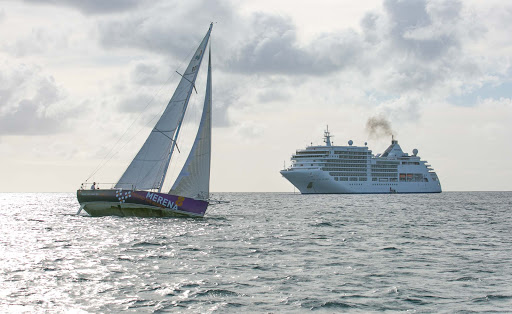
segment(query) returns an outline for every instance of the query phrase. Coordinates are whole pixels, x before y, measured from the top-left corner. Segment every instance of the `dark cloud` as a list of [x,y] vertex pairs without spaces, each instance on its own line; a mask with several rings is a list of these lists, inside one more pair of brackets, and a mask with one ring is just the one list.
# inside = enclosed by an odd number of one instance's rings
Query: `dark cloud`
[[162,54],[168,56],[177,56],[181,59],[193,52],[204,36],[211,22],[217,17],[222,17],[223,23],[230,24],[230,18],[233,13],[232,9],[224,0],[190,0],[192,1],[172,3],[159,2],[142,10],[137,11],[127,16],[101,20],[98,24],[101,44],[105,47],[113,49],[127,47],[140,49]]
[[[220,118],[213,118],[217,126],[229,125],[228,109],[232,106],[244,106],[249,103],[241,96],[251,83],[249,79],[241,81],[230,77],[256,76],[269,81],[276,79],[279,86],[282,78],[300,77],[303,82],[311,77],[316,80],[335,74],[342,81],[357,79],[364,83],[360,88],[392,96],[396,99],[410,94],[445,98],[450,91],[438,92],[454,81],[459,81],[466,85],[473,80],[480,82],[483,71],[475,59],[464,53],[464,45],[468,44],[472,34],[478,36],[482,34],[474,31],[476,22],[467,20],[463,13],[464,7],[460,1],[396,0],[383,0],[383,12],[369,12],[360,20],[361,30],[347,29],[343,31],[318,34],[306,42],[298,41],[297,26],[291,19],[284,16],[262,13],[255,13],[244,16],[238,13],[233,3],[222,0],[193,0],[185,2],[154,1],[137,6],[129,0],[118,8],[126,14],[103,15],[95,19],[101,46],[111,49],[132,48],[162,55],[169,59],[168,65],[179,60],[185,63],[204,35],[210,21],[220,20],[214,27],[212,42],[214,53],[214,68],[224,72],[225,88],[216,84],[216,103],[221,113]],[[144,62],[136,65],[131,78],[133,83],[149,86],[163,84],[176,68],[163,66],[159,62]],[[109,12],[111,4],[102,5],[98,0],[83,5],[72,1],[45,0],[45,3],[74,6],[86,12]],[[286,95],[294,95],[287,90],[275,92],[251,93],[260,102],[283,100]],[[123,100],[118,108],[127,111],[137,108],[138,100],[134,97]]]
[[411,93],[418,95],[425,99],[431,98],[442,99],[457,91],[447,87],[473,84],[482,80],[486,71],[480,70],[481,59],[477,56],[466,51],[470,45],[483,37],[485,33],[477,20],[471,20],[464,16],[462,4],[458,1],[415,1],[385,0],[384,5],[384,14],[369,13],[362,19],[361,25],[367,48],[360,64],[360,68],[367,70],[366,74],[371,81],[371,85],[380,92],[385,92],[397,95],[407,95]]
[[63,129],[63,125],[59,119],[46,116],[46,112],[40,108],[39,104],[35,101],[26,99],[21,101],[15,111],[2,116],[0,116],[0,134],[5,135],[45,135],[55,133],[57,133]]
[[360,23],[362,29],[363,29],[364,40],[371,44],[375,44],[382,40],[379,35],[379,23],[382,19],[382,17],[375,13],[367,13],[362,19]]
[[306,49],[302,49],[298,47],[295,26],[290,19],[277,16],[272,16],[264,14],[256,14],[251,23],[258,32],[250,38],[243,39],[238,46],[238,50],[228,66],[229,68],[243,72],[259,73],[264,72],[282,73],[305,72],[312,65],[309,53]]
[[[460,48],[460,40],[455,26],[460,19],[461,4],[457,1],[440,2],[389,0],[384,1],[384,13],[368,13],[361,21],[362,33],[351,29],[340,32],[319,34],[306,43],[299,42],[296,25],[287,17],[262,13],[255,13],[242,20],[230,3],[223,1],[212,1],[196,0],[182,4],[166,4],[158,2],[152,6],[125,16],[102,19],[98,25],[101,43],[108,48],[129,47],[146,50],[169,56],[176,56],[182,59],[192,51],[201,39],[212,16],[223,16],[222,23],[214,30],[213,45],[220,57],[218,67],[224,71],[237,73],[295,75],[322,75],[342,71],[348,68],[366,72],[371,67],[378,69],[384,64],[391,66],[406,67],[401,61],[416,63],[434,62]],[[202,29],[199,25],[206,25]]]
[[101,21],[98,25],[100,33],[100,41],[103,46],[107,48],[113,49],[130,47],[169,55],[185,55],[195,45],[199,43],[200,36],[184,35],[180,32],[174,32],[170,33],[169,30],[176,29],[177,23],[172,19],[168,19],[158,16],[151,18],[144,16],[135,16],[137,17],[123,18]]
[[440,1],[427,4],[427,10],[430,15],[434,16],[440,20],[446,22],[450,22],[461,18],[461,12],[463,8],[462,3],[458,0],[447,0],[443,1]]
[[0,76],[0,101],[0,134],[5,135],[42,135],[56,133],[65,129],[66,124],[66,120],[73,112],[73,107],[69,107],[62,110],[57,110],[53,107],[64,100],[64,94],[59,88],[52,77],[41,76],[38,69],[30,68],[26,66],[21,66],[16,68],[10,73],[3,72]]
[[346,66],[353,64],[360,49],[360,44],[357,34],[352,31],[334,34],[330,33],[322,34],[305,46],[301,46],[297,40],[296,27],[289,18],[259,13],[252,17],[250,29],[258,30],[249,38],[244,38],[239,41],[236,52],[226,65],[231,71],[257,73],[294,74],[309,74],[318,75],[336,71]]
[[23,0],[26,2],[35,4],[39,4],[61,6],[70,7],[78,10],[86,14],[102,14],[120,12],[126,11],[135,8],[145,2],[140,0],[72,0]]
[[209,22],[217,16],[222,16],[221,24],[215,26],[212,41],[220,62],[219,67],[226,71],[245,73],[307,74],[320,74],[333,72],[352,64],[361,52],[360,39],[357,33],[351,30],[339,33],[327,33],[319,35],[316,39],[304,46],[299,45],[296,33],[296,27],[289,18],[261,13],[257,13],[243,19],[235,12],[231,4],[224,1],[206,1],[198,0],[185,3],[175,4],[171,9],[170,5],[158,4],[126,16],[101,19],[98,25],[101,45],[111,49],[130,47],[182,58],[193,51],[206,31]]
[[[426,0],[405,1],[403,0],[385,0],[384,7],[392,25],[390,32],[391,38],[396,46],[404,52],[415,56],[424,60],[432,60],[444,55],[450,48],[459,45],[458,39],[453,33],[447,32],[442,32],[434,33],[435,29],[432,17],[429,13]],[[444,21],[439,22],[449,22],[453,19],[457,18],[461,7],[457,2],[453,1],[454,5],[450,6],[443,3],[443,7],[439,10]],[[413,36],[422,30],[427,33],[427,37],[420,38]],[[435,10],[436,6],[432,3],[431,7]]]

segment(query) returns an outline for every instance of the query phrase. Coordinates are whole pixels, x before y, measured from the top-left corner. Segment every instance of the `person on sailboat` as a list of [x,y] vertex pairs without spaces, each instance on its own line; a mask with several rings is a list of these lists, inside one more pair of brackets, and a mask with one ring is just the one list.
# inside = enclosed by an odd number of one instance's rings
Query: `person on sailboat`
[[96,182],[93,182],[92,187],[91,185],[91,190],[95,190],[96,188]]

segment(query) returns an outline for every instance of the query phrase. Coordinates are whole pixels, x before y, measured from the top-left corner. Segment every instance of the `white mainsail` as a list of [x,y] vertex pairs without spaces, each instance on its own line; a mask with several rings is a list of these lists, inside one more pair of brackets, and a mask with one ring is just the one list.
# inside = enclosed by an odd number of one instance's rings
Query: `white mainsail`
[[212,23],[208,31],[192,58],[164,112],[155,126],[144,144],[124,173],[116,185],[115,188],[136,189],[160,189],[163,183],[167,169],[175,144],[179,131],[190,97],[199,69],[209,38],[213,25]]
[[202,114],[197,134],[194,143],[187,159],[180,173],[168,194],[178,195],[191,198],[207,200],[209,197],[210,166],[211,162],[211,127],[212,105],[212,89],[211,66],[211,49],[209,55],[207,82],[205,98]]

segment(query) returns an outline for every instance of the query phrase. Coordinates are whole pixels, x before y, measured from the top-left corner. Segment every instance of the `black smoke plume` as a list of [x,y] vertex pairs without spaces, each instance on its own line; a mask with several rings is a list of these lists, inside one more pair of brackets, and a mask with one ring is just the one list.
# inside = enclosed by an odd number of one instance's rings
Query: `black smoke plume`
[[366,130],[368,133],[370,139],[376,139],[384,137],[388,137],[394,134],[389,121],[385,117],[381,116],[375,116],[369,118],[366,124]]

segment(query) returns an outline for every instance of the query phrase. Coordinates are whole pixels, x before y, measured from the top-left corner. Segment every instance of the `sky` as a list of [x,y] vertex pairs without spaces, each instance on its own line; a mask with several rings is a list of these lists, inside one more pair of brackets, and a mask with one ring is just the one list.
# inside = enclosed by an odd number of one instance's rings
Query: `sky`
[[[263,0],[254,1],[204,0],[174,1],[164,0],[32,0],[16,1],[2,0],[0,5],[0,192],[73,192],[86,180],[100,182],[101,188],[117,181],[144,141],[172,94],[186,65],[212,22],[214,26],[211,38],[213,78],[213,127],[211,192],[293,192],[293,186],[278,174],[294,152],[311,144],[322,144],[323,131],[328,124],[335,145],[345,145],[351,139],[356,146],[367,144],[375,154],[383,152],[390,143],[390,135],[374,136],[366,128],[367,121],[375,117],[389,121],[393,134],[406,153],[418,148],[420,157],[427,160],[437,172],[444,191],[479,191],[512,190],[512,66],[512,2],[493,0],[358,0],[321,0],[313,1]],[[180,138],[181,153],[174,158],[166,184],[170,185],[178,173],[195,134],[204,95],[206,61],[196,82],[199,93],[192,98]]]

